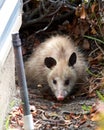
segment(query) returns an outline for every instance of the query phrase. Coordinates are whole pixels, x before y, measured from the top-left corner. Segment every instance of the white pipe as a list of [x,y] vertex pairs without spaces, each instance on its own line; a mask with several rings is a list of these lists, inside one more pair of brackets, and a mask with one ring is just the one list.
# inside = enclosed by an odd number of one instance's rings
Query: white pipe
[[34,126],[33,121],[32,114],[24,116],[24,129],[27,130],[34,130]]

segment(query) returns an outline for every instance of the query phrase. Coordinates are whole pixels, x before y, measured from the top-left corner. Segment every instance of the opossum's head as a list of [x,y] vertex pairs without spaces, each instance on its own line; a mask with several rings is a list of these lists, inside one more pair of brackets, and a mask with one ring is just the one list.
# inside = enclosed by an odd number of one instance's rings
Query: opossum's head
[[74,85],[75,85],[76,79],[77,75],[76,77],[76,72],[74,68],[75,62],[76,64],[77,57],[75,52],[73,52],[69,58],[70,59],[66,60],[64,59],[57,62],[54,58],[50,57],[46,57],[44,61],[44,62],[47,68],[48,67],[50,70],[50,72],[48,76],[48,82],[50,87],[57,99],[58,100],[64,100],[64,99],[67,95],[71,93],[72,90]]

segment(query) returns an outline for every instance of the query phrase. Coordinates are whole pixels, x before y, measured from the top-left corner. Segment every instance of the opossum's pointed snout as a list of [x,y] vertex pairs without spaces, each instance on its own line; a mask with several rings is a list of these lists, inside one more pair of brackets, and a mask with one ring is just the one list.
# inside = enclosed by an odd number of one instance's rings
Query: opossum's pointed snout
[[61,93],[57,95],[57,100],[59,101],[63,101],[67,95],[67,93],[68,92],[65,91],[61,92]]
[[59,101],[63,101],[64,100],[64,96],[58,96],[57,99]]

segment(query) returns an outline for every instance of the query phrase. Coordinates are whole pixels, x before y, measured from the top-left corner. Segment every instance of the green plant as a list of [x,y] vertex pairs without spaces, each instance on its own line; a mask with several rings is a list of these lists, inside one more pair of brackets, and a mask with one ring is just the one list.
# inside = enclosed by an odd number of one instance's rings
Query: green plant
[[[8,130],[9,128],[9,124],[11,116],[12,115],[8,115],[6,118],[4,126],[5,126],[5,130]],[[12,100],[9,105],[9,109],[11,110],[15,104],[15,100]]]
[[83,110],[89,112],[90,112],[90,111],[92,107],[93,106],[89,106],[84,104],[82,107]]
[[9,129],[9,125],[10,117],[12,116],[8,115],[10,116],[7,116],[5,124],[5,129],[8,130]]
[[104,41],[101,40],[97,38],[90,36],[84,35],[84,37],[89,39],[97,41],[103,44],[104,44]]
[[87,68],[86,72],[91,75],[95,77],[101,77],[101,75],[99,74],[95,74],[93,73]]
[[102,94],[100,93],[102,92],[96,91],[97,95],[100,100],[104,102],[104,95]]

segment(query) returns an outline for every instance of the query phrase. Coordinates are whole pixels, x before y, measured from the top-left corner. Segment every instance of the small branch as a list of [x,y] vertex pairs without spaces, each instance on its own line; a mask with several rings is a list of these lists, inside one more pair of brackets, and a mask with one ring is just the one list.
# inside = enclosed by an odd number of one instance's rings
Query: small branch
[[24,5],[30,2],[32,0],[28,0],[24,2],[23,5]]
[[99,50],[97,47],[96,49],[92,51],[89,55],[90,56],[98,50]]
[[42,29],[38,30],[36,33],[36,34],[47,30],[52,23],[54,19],[54,15],[51,20],[47,26]]
[[[21,29],[27,28],[31,26],[35,26],[36,31],[38,29],[36,29],[38,26],[39,25],[38,31],[41,27],[43,28],[44,23],[46,27],[47,26],[49,27],[50,25],[49,26],[46,24],[49,24],[50,20],[51,22],[51,26],[57,26],[57,24],[59,24],[68,19],[69,19],[70,16],[74,14],[74,11],[72,11],[65,14],[59,15],[54,15],[50,17],[46,16],[49,14],[45,15],[44,15],[36,19],[30,20],[27,22],[23,22]],[[52,19],[54,17],[53,21]]]
[[99,46],[97,42],[95,40],[96,45],[102,53],[104,56],[104,52],[103,49]]

